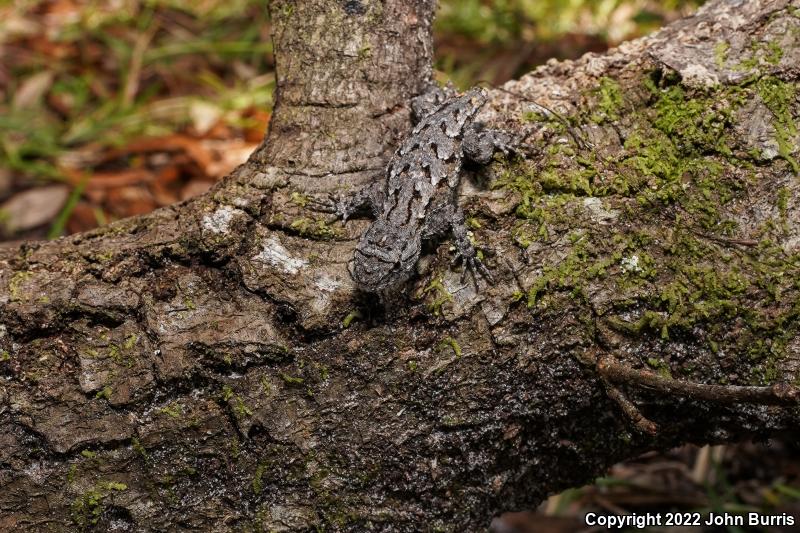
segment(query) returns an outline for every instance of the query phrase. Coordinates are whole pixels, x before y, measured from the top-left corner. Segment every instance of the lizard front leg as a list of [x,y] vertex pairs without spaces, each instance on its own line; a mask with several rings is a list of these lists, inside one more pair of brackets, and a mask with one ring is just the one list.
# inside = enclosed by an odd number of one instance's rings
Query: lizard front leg
[[354,215],[363,213],[367,211],[371,213],[373,218],[377,218],[382,211],[385,194],[383,180],[366,187],[351,195],[342,195],[332,194],[325,198],[311,198],[311,204],[316,210],[335,214],[339,218],[345,222]]
[[495,151],[499,150],[506,154],[515,150],[515,143],[509,134],[500,130],[488,129],[481,123],[476,122],[464,132],[463,147],[464,154],[469,160],[482,165],[488,164],[491,161]]

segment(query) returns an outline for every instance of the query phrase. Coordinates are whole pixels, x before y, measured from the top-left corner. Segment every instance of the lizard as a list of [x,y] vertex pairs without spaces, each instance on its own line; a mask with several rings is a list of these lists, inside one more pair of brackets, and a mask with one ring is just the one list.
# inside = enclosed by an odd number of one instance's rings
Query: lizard
[[345,222],[352,215],[368,206],[375,219],[358,241],[350,267],[350,273],[358,288],[373,293],[390,292],[400,287],[411,277],[422,250],[422,241],[433,238],[452,230],[458,255],[464,266],[464,276],[469,270],[477,284],[476,273],[492,282],[491,273],[480,260],[469,237],[464,215],[457,201],[463,163],[467,160],[486,165],[498,149],[506,153],[511,149],[510,136],[502,132],[486,128],[474,118],[488,99],[483,89],[474,88],[459,95],[449,88],[435,87],[412,100],[412,112],[420,119],[410,134],[399,146],[387,165],[384,179],[348,198],[331,198],[316,203],[324,210],[334,213]]

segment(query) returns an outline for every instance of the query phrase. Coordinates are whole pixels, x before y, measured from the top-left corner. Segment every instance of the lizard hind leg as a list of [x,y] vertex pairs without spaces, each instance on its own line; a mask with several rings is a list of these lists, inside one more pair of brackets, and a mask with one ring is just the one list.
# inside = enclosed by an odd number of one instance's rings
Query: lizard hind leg
[[494,280],[490,271],[483,263],[479,257],[476,249],[470,238],[469,231],[467,228],[463,212],[460,207],[452,207],[449,214],[450,224],[456,242],[457,252],[457,256],[454,260],[454,262],[461,260],[463,266],[462,281],[463,282],[468,272],[471,276],[474,284],[478,288],[477,277],[479,275],[485,279],[489,284],[494,284]]

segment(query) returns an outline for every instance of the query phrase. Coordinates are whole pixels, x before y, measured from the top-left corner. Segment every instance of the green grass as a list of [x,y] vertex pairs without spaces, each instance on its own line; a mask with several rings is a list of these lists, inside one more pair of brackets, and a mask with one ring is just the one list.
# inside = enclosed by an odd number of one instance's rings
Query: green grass
[[[64,179],[59,159],[72,150],[89,145],[97,148],[121,146],[135,137],[166,134],[184,129],[190,122],[199,102],[207,102],[217,108],[220,117],[241,126],[242,118],[237,112],[252,106],[267,108],[271,105],[274,82],[268,60],[272,50],[271,41],[263,36],[269,25],[264,2],[252,0],[214,1],[196,4],[188,1],[152,0],[141,6],[137,3],[125,3],[123,9],[112,9],[104,2],[98,2],[84,8],[64,24],[48,26],[50,44],[66,52],[55,57],[33,49],[24,60],[10,65],[11,82],[0,103],[0,166],[34,178],[56,180]],[[15,105],[14,96],[48,72],[52,76],[39,95],[23,106]],[[15,5],[16,14],[40,23],[42,18],[31,14],[42,2],[26,2]],[[7,45],[26,47],[31,41],[7,36]],[[42,35],[27,39],[46,39]]]

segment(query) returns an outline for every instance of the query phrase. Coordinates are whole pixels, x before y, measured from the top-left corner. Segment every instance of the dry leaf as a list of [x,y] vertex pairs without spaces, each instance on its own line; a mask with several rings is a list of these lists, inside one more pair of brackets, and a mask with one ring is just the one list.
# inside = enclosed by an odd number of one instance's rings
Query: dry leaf
[[199,195],[204,193],[209,190],[213,183],[208,181],[194,180],[186,184],[181,191],[180,198],[181,200],[185,200]]
[[26,79],[17,90],[13,97],[13,101],[12,106],[17,109],[29,108],[38,104],[41,100],[43,96],[49,89],[53,83],[54,73],[48,70],[36,73]]
[[5,229],[10,233],[31,229],[42,225],[50,221],[60,212],[70,193],[70,188],[66,185],[59,184],[33,188],[16,194],[0,206],[0,211],[3,215]]
[[211,128],[221,117],[222,111],[219,107],[204,101],[198,100],[192,102],[189,108],[189,113],[194,129],[201,135],[207,133]]

